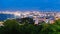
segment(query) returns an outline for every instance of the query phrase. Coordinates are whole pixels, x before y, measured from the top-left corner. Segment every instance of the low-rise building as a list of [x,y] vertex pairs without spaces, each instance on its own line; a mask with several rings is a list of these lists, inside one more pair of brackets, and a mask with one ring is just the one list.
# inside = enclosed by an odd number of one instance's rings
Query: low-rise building
[[0,26],[4,26],[3,23],[5,22],[0,22]]

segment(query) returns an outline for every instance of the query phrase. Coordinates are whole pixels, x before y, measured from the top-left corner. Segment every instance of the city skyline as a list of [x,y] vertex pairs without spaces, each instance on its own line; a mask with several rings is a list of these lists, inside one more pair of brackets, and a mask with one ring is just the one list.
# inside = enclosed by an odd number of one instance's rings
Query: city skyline
[[46,15],[44,16],[49,15],[60,14],[60,12],[48,12],[36,11],[31,11],[33,12],[29,11],[23,11],[25,12],[21,11],[11,11],[13,12],[9,11],[0,11],[0,14],[13,14],[17,16],[20,16],[21,14],[24,15],[29,15],[27,16],[32,15],[39,15],[37,16],[42,15]]

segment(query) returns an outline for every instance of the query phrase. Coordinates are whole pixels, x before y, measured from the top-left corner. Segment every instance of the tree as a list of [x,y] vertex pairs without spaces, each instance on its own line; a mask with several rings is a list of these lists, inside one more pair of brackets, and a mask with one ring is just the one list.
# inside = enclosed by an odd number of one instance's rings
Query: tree
[[17,18],[18,23],[19,21],[20,23],[21,24],[34,24],[34,22],[32,18],[26,17],[27,18],[22,18],[18,20]]
[[10,34],[14,33],[12,34],[16,33],[17,34],[18,33],[17,29],[19,25],[17,21],[15,20],[7,20],[4,22],[5,34]]

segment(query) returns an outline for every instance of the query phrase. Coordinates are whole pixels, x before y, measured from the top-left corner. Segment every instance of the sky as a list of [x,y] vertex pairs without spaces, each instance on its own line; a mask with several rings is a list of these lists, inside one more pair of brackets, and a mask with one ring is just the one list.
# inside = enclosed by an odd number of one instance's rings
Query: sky
[[49,9],[54,10],[60,10],[60,0],[0,0],[0,10],[51,10]]

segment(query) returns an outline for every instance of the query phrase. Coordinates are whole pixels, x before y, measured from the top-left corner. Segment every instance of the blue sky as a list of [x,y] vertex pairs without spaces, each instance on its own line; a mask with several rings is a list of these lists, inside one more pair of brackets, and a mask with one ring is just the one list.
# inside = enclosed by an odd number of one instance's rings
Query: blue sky
[[0,10],[50,10],[48,9],[60,10],[60,0],[0,0]]

